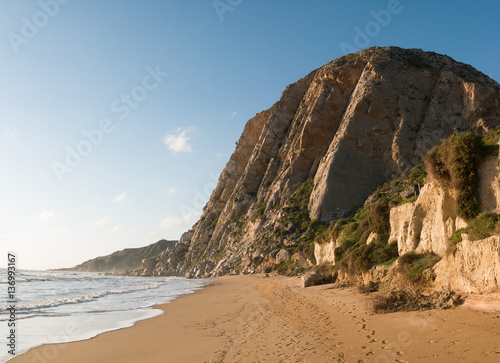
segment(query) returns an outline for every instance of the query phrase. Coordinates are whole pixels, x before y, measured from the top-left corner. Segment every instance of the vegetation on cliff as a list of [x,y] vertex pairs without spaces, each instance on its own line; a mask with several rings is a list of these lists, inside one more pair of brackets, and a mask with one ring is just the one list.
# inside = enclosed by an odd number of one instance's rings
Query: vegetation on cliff
[[454,245],[462,241],[462,234],[466,233],[471,241],[483,239],[491,236],[496,233],[496,234],[500,234],[500,214],[491,212],[486,212],[478,215],[477,217],[470,221],[468,226],[464,228],[458,230],[452,235],[451,240]]
[[478,169],[481,162],[487,154],[498,150],[499,130],[493,130],[483,137],[467,132],[455,133],[443,142],[442,144],[435,147],[426,155],[425,162],[429,174],[430,174],[444,186],[454,188],[457,194],[458,214],[466,220],[471,220],[477,216],[479,212],[479,204],[478,195],[479,177]]
[[[309,260],[312,264],[316,264],[314,253],[314,240],[328,229],[329,224],[316,220],[311,220],[309,216],[308,205],[313,186],[313,179],[308,179],[300,185],[285,203],[283,210],[283,217],[278,220],[274,232],[271,237],[280,240],[286,239],[294,242],[285,246],[291,255],[297,253],[301,254]],[[276,271],[283,274],[297,274],[306,270],[297,263],[290,260],[286,261],[282,261],[274,266],[269,267],[267,271]]]
[[[390,229],[389,213],[391,207],[415,200],[427,174],[423,165],[418,165],[403,173],[394,175],[390,181],[380,186],[367,200],[364,206],[351,213],[348,217],[332,221],[329,228],[321,235],[316,238],[317,243],[322,244],[335,238],[337,246],[335,250],[335,265],[332,270],[340,270],[350,276],[355,276],[377,265],[391,264],[398,258],[398,250],[396,241],[388,241]],[[371,234],[373,240],[366,244]]]

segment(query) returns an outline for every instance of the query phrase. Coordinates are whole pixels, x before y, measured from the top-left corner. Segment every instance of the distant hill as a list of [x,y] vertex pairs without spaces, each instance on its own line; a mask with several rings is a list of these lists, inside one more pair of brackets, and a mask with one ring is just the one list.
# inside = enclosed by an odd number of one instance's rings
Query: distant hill
[[72,268],[61,269],[65,271],[92,272],[123,272],[135,269],[141,266],[143,258],[144,259],[158,255],[168,247],[174,246],[177,241],[161,240],[153,244],[139,248],[130,248],[115,252],[109,255],[99,257],[86,261]]

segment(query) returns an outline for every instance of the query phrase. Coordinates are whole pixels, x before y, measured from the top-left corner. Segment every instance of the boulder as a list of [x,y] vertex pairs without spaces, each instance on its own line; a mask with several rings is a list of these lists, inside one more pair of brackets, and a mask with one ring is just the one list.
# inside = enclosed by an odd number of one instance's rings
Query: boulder
[[322,283],[323,283],[324,278],[323,277],[320,273],[316,272],[312,272],[301,276],[301,286],[305,288],[306,287],[318,285]]
[[282,249],[277,253],[276,258],[276,263],[281,263],[279,262],[290,260],[290,254],[286,249]]

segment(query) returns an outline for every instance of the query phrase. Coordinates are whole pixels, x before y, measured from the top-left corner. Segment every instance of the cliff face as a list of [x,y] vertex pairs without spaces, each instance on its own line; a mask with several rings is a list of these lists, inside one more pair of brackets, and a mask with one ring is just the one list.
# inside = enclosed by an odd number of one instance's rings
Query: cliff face
[[[469,235],[464,233],[462,241],[457,243],[454,249],[450,251],[452,235],[458,230],[467,227],[467,222],[458,216],[456,197],[454,192],[448,188],[444,188],[429,177],[427,182],[416,201],[391,209],[390,215],[391,233],[389,240],[397,240],[399,255],[412,251],[419,253],[432,252],[442,257],[441,261],[434,267],[436,278],[435,283],[436,287],[463,291],[469,293],[479,293],[491,290],[500,286],[500,236],[494,236],[471,241]],[[479,172],[479,198],[481,212],[500,213],[500,173],[498,156],[492,156],[483,160]]]
[[[390,48],[372,48],[336,59],[287,87],[276,104],[249,120],[237,145],[200,219],[189,232],[185,233],[177,245],[169,248],[156,258],[147,261],[135,274],[170,274],[203,277],[242,272],[261,271],[277,262],[277,253],[290,253],[290,259],[304,268],[314,262],[312,240],[323,224],[343,216],[355,207],[363,204],[368,196],[394,173],[399,173],[421,163],[427,152],[455,130],[467,130],[480,133],[500,124],[500,85],[468,65],[459,63],[446,56],[421,51]],[[328,258],[327,250],[322,258]]]
[[[411,252],[419,254],[431,253],[437,255],[440,260],[432,269],[432,284],[436,289],[457,290],[468,293],[481,293],[490,291],[500,287],[500,237],[497,230],[487,231],[488,227],[483,221],[481,225],[476,221],[467,221],[460,217],[457,206],[457,192],[450,186],[445,186],[430,176],[427,176],[418,196],[401,205],[390,208],[389,215],[389,232],[388,242],[397,243],[397,255],[402,256]],[[500,213],[500,160],[498,154],[482,159],[477,176],[480,181],[477,195],[481,213]],[[324,239],[315,243],[315,256],[318,263],[336,264],[339,259],[337,248],[342,247],[342,235],[336,236],[327,233]],[[371,281],[380,282],[390,285],[400,271],[399,261],[391,265],[380,265],[356,276],[357,282],[367,284]],[[469,228],[474,223],[480,226],[479,231],[488,236],[471,238]],[[353,277],[340,270],[339,279],[348,280]],[[460,231],[460,239],[453,238]],[[368,237],[367,244],[371,243]]]

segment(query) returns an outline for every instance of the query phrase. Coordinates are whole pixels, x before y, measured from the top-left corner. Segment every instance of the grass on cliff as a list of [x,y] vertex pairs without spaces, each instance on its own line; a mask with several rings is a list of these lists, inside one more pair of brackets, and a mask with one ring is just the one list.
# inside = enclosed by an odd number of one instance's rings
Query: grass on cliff
[[[338,246],[335,250],[335,269],[347,272],[351,277],[366,271],[377,265],[387,265],[393,263],[398,257],[397,242],[389,243],[390,223],[390,208],[414,200],[417,196],[427,174],[423,164],[414,167],[410,170],[395,176],[388,182],[380,186],[367,200],[364,206],[352,213],[348,217],[333,221],[325,232],[316,238],[316,242],[322,244],[334,239]],[[367,241],[371,233],[376,233],[375,240],[368,246]]]
[[[284,239],[297,241],[285,248],[292,254],[297,252],[302,254],[310,260],[314,264],[316,264],[314,253],[314,239],[323,233],[330,225],[317,220],[310,220],[308,206],[313,187],[313,179],[308,179],[300,185],[284,204],[284,217],[277,222],[272,238],[284,241]],[[276,271],[283,273],[297,270],[295,266],[288,265],[284,266],[276,266]]]
[[388,243],[384,241],[377,241],[367,245],[363,245],[355,244],[346,250],[344,250],[345,245],[342,245],[335,250],[336,257],[337,259],[337,253],[340,253],[340,262],[335,265],[341,270],[345,272],[350,276],[355,276],[367,271],[374,266],[386,264],[387,262],[392,261],[398,256],[397,242]]
[[292,276],[293,276],[306,272],[306,269],[300,266],[298,262],[295,262],[291,260],[285,260],[273,266],[268,267],[265,269],[265,273],[276,272],[281,275]]
[[400,271],[404,274],[407,279],[413,283],[415,283],[423,280],[423,272],[428,269],[432,267],[441,260],[441,257],[433,253],[427,252],[419,254],[414,251],[411,251],[399,257],[398,261],[399,263]]
[[456,244],[462,241],[462,234],[466,233],[471,241],[480,240],[491,236],[495,234],[500,234],[500,214],[489,212],[484,213],[480,213],[477,217],[470,221],[468,226],[464,228],[458,230],[452,235],[451,240],[452,244]]
[[458,214],[466,220],[472,220],[479,214],[479,201],[478,197],[479,179],[479,167],[482,160],[487,155],[498,151],[498,143],[500,136],[500,130],[493,130],[482,137],[468,132],[455,133],[447,139],[440,145],[432,149],[427,155],[425,159],[425,163],[428,173],[430,174],[444,186],[453,187],[457,194],[457,200]]

